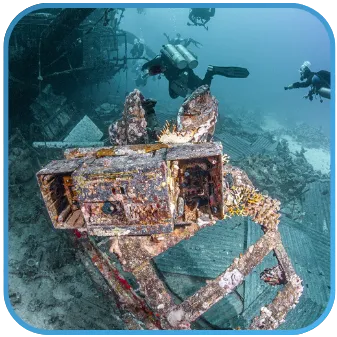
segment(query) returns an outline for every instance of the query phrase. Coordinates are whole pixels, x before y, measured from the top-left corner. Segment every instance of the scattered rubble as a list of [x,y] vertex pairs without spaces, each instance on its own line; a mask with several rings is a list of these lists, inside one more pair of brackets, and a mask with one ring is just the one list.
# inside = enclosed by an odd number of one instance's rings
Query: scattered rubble
[[119,108],[116,104],[112,104],[105,102],[107,103],[102,103],[99,107],[95,109],[95,111],[99,116],[101,118],[111,117],[119,114]]
[[19,183],[24,183],[32,179],[35,174],[33,164],[31,160],[31,151],[28,149],[24,149],[17,147],[11,149],[8,157],[9,163],[9,182],[11,185]]
[[52,87],[49,83],[41,92],[34,102],[30,105],[30,109],[32,110],[35,121],[31,126],[31,137],[35,139],[39,136],[45,141],[57,140],[65,136],[66,131],[71,127],[72,121],[77,119],[76,117],[78,113],[74,105],[67,102],[67,97],[60,95],[54,95]]
[[254,183],[263,191],[279,199],[284,202],[288,202],[293,199],[301,196],[305,190],[307,184],[322,179],[327,179],[328,177],[314,170],[312,166],[307,162],[303,151],[296,153],[294,157],[290,152],[286,140],[283,140],[279,142],[274,155],[258,155],[249,157],[242,160],[242,164]]

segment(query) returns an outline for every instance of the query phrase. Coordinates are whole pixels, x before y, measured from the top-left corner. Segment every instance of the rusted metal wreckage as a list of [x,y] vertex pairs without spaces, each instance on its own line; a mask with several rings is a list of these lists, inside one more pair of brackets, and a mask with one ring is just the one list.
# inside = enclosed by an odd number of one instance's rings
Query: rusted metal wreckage
[[[283,284],[282,288],[272,302],[261,308],[260,315],[251,321],[250,329],[276,329],[284,321],[287,314],[298,302],[303,290],[301,279],[296,274],[284,247],[278,230],[280,202],[258,192],[242,170],[229,164],[227,155],[223,155],[221,143],[211,142],[218,114],[218,101],[211,95],[207,85],[196,90],[184,103],[179,111],[177,121],[174,125],[167,124],[159,136],[159,142],[151,144],[132,144],[140,141],[147,142],[145,99],[137,89],[126,98],[123,119],[110,128],[112,139],[122,145],[99,148],[85,148],[69,149],[65,151],[65,160],[53,161],[36,174],[48,212],[55,229],[74,229],[79,240],[112,289],[120,306],[123,319],[129,329],[190,329],[190,324],[225,296],[234,291],[266,256],[273,250],[279,264],[262,272],[261,279],[270,284]],[[232,264],[222,273],[180,304],[175,304],[163,281],[157,275],[152,259],[183,240],[189,239],[199,230],[231,215],[249,216],[262,227],[264,235],[241,255],[235,258]],[[136,281],[131,283],[123,276],[125,272],[132,273]],[[124,271],[116,264],[116,255]]]
[[[10,127],[13,131],[25,124],[25,136],[33,139],[38,133],[42,141],[59,141],[67,131],[71,130],[77,122],[78,111],[75,106],[66,98],[76,93],[78,88],[91,87],[105,82],[109,83],[116,75],[125,76],[126,82],[131,68],[129,61],[146,60],[156,55],[148,46],[144,46],[147,57],[133,57],[128,49],[137,37],[132,33],[120,29],[120,23],[123,17],[124,8],[69,8],[59,9],[55,8],[35,11],[24,16],[16,24],[10,36],[9,45],[9,106],[11,118]],[[28,110],[23,116],[21,110]]]

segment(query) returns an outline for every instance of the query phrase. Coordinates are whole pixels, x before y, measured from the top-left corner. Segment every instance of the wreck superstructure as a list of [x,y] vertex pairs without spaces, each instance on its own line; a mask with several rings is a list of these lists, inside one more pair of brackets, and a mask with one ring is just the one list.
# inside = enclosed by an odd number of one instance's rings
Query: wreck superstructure
[[[53,161],[36,174],[48,212],[55,228],[75,229],[77,239],[85,249],[112,289],[121,308],[123,320],[130,329],[189,329],[195,320],[223,298],[236,290],[269,253],[274,252],[278,265],[265,270],[260,278],[272,286],[276,284],[283,286],[272,302],[263,306],[259,315],[251,321],[249,329],[276,329],[284,322],[287,314],[298,302],[303,290],[301,280],[296,273],[283,245],[278,229],[280,202],[257,191],[244,171],[230,165],[220,143],[211,142],[217,115],[217,102],[210,92],[208,86],[198,89],[182,106],[175,126],[167,125],[159,137],[162,143],[129,145],[92,148],[69,149],[65,151],[65,160]],[[189,297],[177,304],[157,272],[153,259],[185,239],[190,239],[201,229],[214,225],[217,220],[229,218],[234,215],[249,216],[262,228],[263,235],[245,251],[234,259],[226,269]],[[126,119],[124,130],[135,127],[134,121]],[[139,102],[140,92],[136,90],[128,96],[133,97],[135,102]],[[139,117],[146,124],[144,113]],[[198,143],[192,141],[196,134]],[[141,122],[137,124],[144,130]]]
[[[30,13],[19,21],[12,32],[10,42],[10,71],[13,79],[25,80],[27,76],[35,77],[36,84],[51,83],[53,78],[59,78],[74,81],[79,80],[83,83],[96,83],[110,78],[126,65],[127,53],[127,33],[119,30],[120,17],[125,9],[111,8],[99,11],[94,9],[54,9],[52,13],[40,11]],[[20,72],[25,62],[31,63],[32,69],[24,75]]]
[[[120,29],[120,23],[124,14],[125,8],[108,8],[104,9],[86,8],[67,8],[63,9],[38,10],[28,14],[18,21],[11,34],[9,42],[9,86],[11,93],[9,100],[9,108],[11,117],[10,124],[11,131],[20,126],[27,139],[32,135],[39,136],[44,140],[58,140],[64,135],[59,129],[69,130],[69,121],[75,121],[79,111],[65,103],[67,99],[78,90],[79,86],[84,87],[107,82],[122,72],[127,78],[128,70],[128,60],[132,59],[129,50],[136,36],[131,33]],[[63,111],[55,111],[54,106],[64,105]],[[146,46],[147,55],[154,56],[153,51]],[[29,130],[28,126],[34,120],[35,130]],[[48,128],[53,130],[45,130],[48,123]],[[26,123],[26,128],[21,126]]]

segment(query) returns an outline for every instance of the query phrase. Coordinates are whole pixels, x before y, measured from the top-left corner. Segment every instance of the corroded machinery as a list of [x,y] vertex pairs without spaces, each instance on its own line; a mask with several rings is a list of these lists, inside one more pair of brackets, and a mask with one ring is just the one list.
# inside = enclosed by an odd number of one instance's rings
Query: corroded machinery
[[[110,148],[90,149],[81,153],[84,157],[52,162],[38,173],[38,178],[45,203],[55,228],[64,228],[69,229],[86,228],[90,235],[106,236],[119,235],[147,235],[173,232],[174,226],[190,225],[194,222],[214,223],[218,219],[223,219],[224,213],[222,182],[217,178],[222,176],[222,147],[220,143],[204,143],[202,144],[185,144],[168,146],[164,144],[152,145],[133,145]],[[69,158],[74,154],[67,152]]]
[[[279,264],[262,272],[261,279],[271,285],[280,284],[282,289],[271,303],[262,307],[260,315],[252,320],[250,329],[276,329],[284,321],[289,310],[295,307],[302,293],[303,287],[283,246],[278,228],[279,220],[279,201],[259,193],[243,171],[230,165],[220,143],[211,142],[218,112],[216,99],[210,94],[208,87],[201,87],[186,100],[179,111],[177,121],[174,125],[167,124],[159,136],[159,143],[65,150],[65,160],[53,161],[36,174],[48,212],[55,228],[73,229],[83,246],[114,292],[121,309],[123,319],[129,329],[190,329],[190,324],[225,296],[234,291],[266,256],[273,251]],[[153,258],[164,252],[182,240],[188,239],[201,229],[233,215],[249,216],[262,227],[264,235],[235,260],[224,272],[179,304],[175,303],[152,263]],[[142,138],[146,132],[146,122],[142,104],[145,98],[136,90],[127,97],[122,123],[113,128],[114,132],[121,130],[127,135],[130,130]],[[135,282],[126,279],[124,272],[132,273]],[[118,257],[122,270],[111,256]]]

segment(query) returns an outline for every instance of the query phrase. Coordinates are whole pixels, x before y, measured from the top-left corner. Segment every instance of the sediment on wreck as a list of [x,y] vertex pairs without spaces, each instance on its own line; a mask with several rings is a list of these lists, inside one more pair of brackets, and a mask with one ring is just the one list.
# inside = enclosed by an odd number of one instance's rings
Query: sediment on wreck
[[[262,279],[271,285],[283,283],[284,287],[270,304],[262,307],[260,316],[253,319],[249,329],[276,329],[283,323],[288,312],[296,306],[303,291],[302,281],[296,274],[282,242],[278,229],[280,204],[278,200],[273,199],[257,191],[245,172],[237,167],[230,165],[220,143],[212,142],[218,111],[218,101],[211,95],[207,85],[196,90],[182,105],[174,127],[167,125],[159,137],[160,144],[148,144],[148,132],[143,104],[145,100],[140,91],[135,90],[126,98],[122,119],[109,127],[110,139],[116,146],[93,149],[71,149],[65,152],[66,159],[62,161],[53,161],[37,174],[43,197],[55,228],[76,229],[80,234],[82,244],[117,295],[126,322],[130,322],[130,327],[141,321],[146,329],[190,329],[193,322],[224,298],[235,291],[270,252],[274,252],[278,266],[265,271],[263,275],[272,274],[273,282],[265,275]],[[152,260],[178,243],[191,238],[199,231],[233,215],[250,217],[261,227],[263,234],[257,241],[248,247],[219,275],[179,304],[174,303],[172,296],[157,272]],[[131,273],[135,279],[131,283],[123,273]],[[119,260],[120,268],[113,262],[113,255]],[[59,200],[57,191],[66,197]]]

